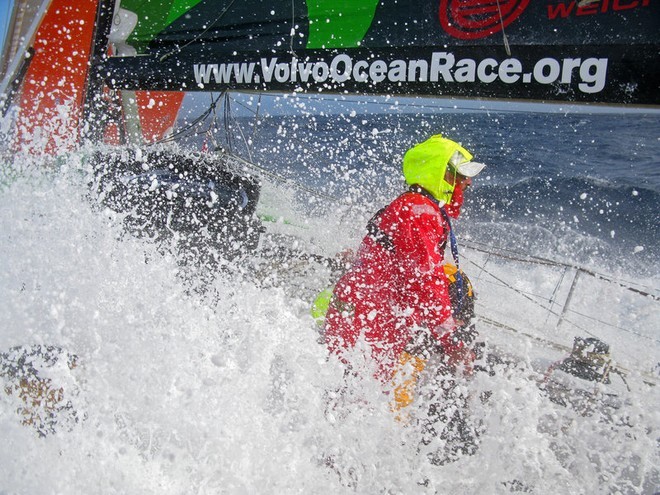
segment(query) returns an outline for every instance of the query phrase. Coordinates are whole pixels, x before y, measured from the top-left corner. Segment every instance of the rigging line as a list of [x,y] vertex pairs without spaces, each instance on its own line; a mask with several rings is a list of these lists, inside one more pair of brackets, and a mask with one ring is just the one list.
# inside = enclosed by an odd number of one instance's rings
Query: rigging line
[[[333,196],[322,193],[310,188],[304,189],[318,197],[331,200],[338,204],[347,206],[351,206],[351,204],[345,202]],[[305,153],[312,156],[320,156],[323,152],[322,150],[318,150],[310,149],[305,148]],[[302,139],[291,136],[286,137],[291,141],[294,141],[303,145],[307,146],[309,143]],[[298,184],[300,188],[307,187],[294,182],[290,179],[285,178],[281,177],[279,182],[285,182],[289,183]],[[238,104],[244,108],[254,113],[254,110],[247,107],[237,100],[233,100]],[[255,131],[256,133],[256,126]]]
[[[547,308],[522,292],[506,283],[506,282],[500,279],[487,270],[482,266],[467,258],[467,261],[478,267],[483,271],[502,283],[507,287],[528,299],[533,303],[552,314],[561,318],[561,315],[558,314],[551,309]],[[574,320],[564,317],[560,320],[570,325],[574,328],[594,338],[600,338],[599,336],[574,322]],[[565,308],[570,312],[581,316],[592,321],[600,323],[604,323],[595,318],[577,312],[569,308]],[[649,338],[635,332],[611,325],[608,325],[626,332],[646,338]],[[631,356],[629,353],[624,350],[622,352]],[[515,331],[517,331],[511,327],[507,327]]]
[[[320,198],[330,200],[338,204],[344,204],[348,206],[348,204],[335,197],[315,190],[302,185],[290,179],[279,177],[280,182],[292,184],[303,190]],[[292,136],[288,136],[289,141],[295,141],[304,145],[308,144],[306,141]],[[257,113],[240,102],[236,100],[233,100],[239,105],[257,115]],[[306,150],[307,153],[313,155],[320,155],[323,151],[310,150]],[[256,168],[260,168],[257,164],[252,163]],[[271,172],[268,173],[272,174],[276,175]]]
[[161,62],[168,58],[175,53],[180,52],[185,48],[190,45],[196,42],[218,22],[229,10],[235,2],[237,0],[231,0],[229,4],[225,8],[218,16],[215,20],[208,25],[205,29],[191,40],[181,46],[178,46],[173,50],[167,53],[160,57],[159,61]]
[[170,142],[172,142],[176,140],[185,133],[197,126],[206,120],[211,113],[214,112],[216,107],[219,100],[223,93],[221,93],[202,114],[195,118],[192,122],[170,136],[167,137],[149,144],[148,146]]
[[235,123],[239,133],[241,136],[245,145],[247,152],[249,161],[254,161],[252,155],[249,143],[244,134],[242,126],[234,119],[232,117],[232,121]]
[[[485,266],[482,266],[470,259],[466,260],[479,268],[484,272],[492,277],[499,282],[505,287],[510,289],[524,297],[539,307],[545,310],[550,314],[561,318],[561,315],[553,310],[545,306],[539,302],[533,299],[531,295],[512,286],[492,273],[485,269]],[[599,319],[579,312],[570,308],[566,308],[566,310],[573,314],[580,316],[595,322],[600,323],[619,330],[629,333],[660,343],[660,341],[631,330],[599,320]],[[596,337],[598,336],[581,327],[573,321],[563,317],[563,321],[564,321],[592,336]],[[545,300],[542,296],[535,296],[540,297]]]
[[[240,101],[232,97],[233,103],[238,105],[250,112],[254,114],[255,122],[251,138],[252,146],[254,146],[256,133],[257,129],[257,121],[259,116],[259,112],[261,105],[261,94],[259,94],[259,97],[256,111],[250,108],[244,104]],[[250,161],[253,161],[252,148],[247,140],[244,135],[242,129],[237,120],[233,115],[232,120],[236,123],[245,143],[248,154]]]
[[[480,107],[461,106],[457,105],[446,106],[441,104],[429,105],[414,103],[403,103],[381,102],[374,100],[359,100],[348,98],[329,98],[325,96],[309,95],[301,94],[296,94],[294,98],[339,103],[347,103],[368,104],[391,107],[395,109],[398,107],[403,107],[429,109],[454,110],[463,110],[477,112],[509,113],[514,114],[520,113],[531,114],[545,114],[549,112],[543,111],[527,109],[492,109]],[[264,95],[276,98],[281,96],[269,95]]]
[[170,136],[153,143],[150,143],[146,146],[151,146],[157,144],[164,144],[176,142],[180,139],[184,137],[194,136],[198,136],[207,134],[211,128],[210,124],[206,129],[201,130],[192,132],[184,136],[178,135],[180,134]]
[[254,111],[254,124],[253,131],[251,139],[252,141],[252,145],[254,146],[256,142],[255,139],[256,134],[259,122],[259,114],[261,106],[261,94],[259,94],[259,97],[257,103],[257,109],[255,113]]
[[301,184],[291,179],[286,178],[272,172],[263,167],[258,165],[255,163],[248,161],[237,155],[233,154],[230,155],[233,160],[241,162],[245,167],[257,170],[260,174],[273,179],[278,182],[285,184],[290,185],[310,194],[311,194],[320,198],[339,203],[339,199],[327,194],[315,190]]
[[500,0],[497,0],[497,4],[500,20],[503,38],[503,40],[506,52],[509,57],[511,56],[511,52],[507,36],[506,36],[504,23],[501,9]]
[[[339,199],[335,197],[315,190],[305,186],[291,179],[286,178],[273,173],[251,161],[246,160],[230,152],[231,157],[236,160],[240,161],[249,168],[257,170],[262,174],[281,183],[287,184],[317,197],[337,203],[341,203]],[[206,110],[191,123],[167,138],[151,143],[148,146],[176,141],[183,134],[206,120],[211,113],[215,113],[218,101],[224,96],[227,100],[229,93],[221,93],[211,104],[210,107]],[[201,134],[208,131],[207,130],[195,134]]]
[[230,131],[232,119],[231,104],[231,98],[229,92],[225,92],[225,96],[223,100],[224,105],[223,114],[223,121],[227,145],[230,152],[233,152],[234,144],[234,140],[232,135]]
[[[213,116],[212,121],[209,126],[205,133],[208,139],[210,140],[214,150],[218,148],[218,144],[213,132],[212,129],[217,129],[218,125],[217,123],[218,121],[217,109],[214,107],[212,112]],[[213,104],[213,92],[210,93],[211,100],[211,104]]]
[[[561,315],[551,309],[546,307],[525,293],[512,286],[502,279],[485,269],[485,266],[482,266],[472,260],[468,259],[466,260],[501,283],[506,287],[522,296],[530,301],[534,304],[553,315],[561,318]],[[597,335],[582,327],[568,318],[563,318],[563,321],[571,325],[575,328],[593,337],[599,338]],[[590,319],[597,321],[591,317]]]
[[225,133],[225,141],[229,152],[233,154],[233,150],[229,133],[228,117],[227,108],[229,105],[228,97],[226,92],[223,99],[223,126]]
[[515,261],[521,261],[536,264],[551,266],[571,266],[564,263],[529,255],[524,255],[512,250],[504,248],[495,248],[484,243],[480,243],[477,241],[463,241],[463,244],[470,249],[488,254],[493,254],[493,249],[497,249],[497,255],[506,259],[511,259]]
[[[505,248],[496,248],[498,251],[497,255],[503,258],[530,263],[549,266],[572,268],[580,271],[595,278],[618,285],[622,288],[626,289],[643,296],[658,301],[660,298],[651,293],[632,286],[632,282],[626,281],[619,281],[610,276],[591,270],[573,264],[546,259],[534,256],[524,255]],[[493,247],[476,241],[464,241],[463,244],[470,249],[485,253],[492,254]],[[637,285],[649,291],[654,290],[654,288],[639,284]]]
[[[244,132],[242,127],[234,116],[229,108],[228,120],[225,124],[225,129],[228,134],[230,124],[229,120],[236,125],[236,127],[245,145],[247,152],[249,161],[254,161],[253,158],[251,148],[249,143],[245,136]],[[229,92],[227,92],[227,97],[226,101],[228,108],[230,100],[246,108],[245,105],[242,105],[236,100],[232,98]]]
[[[214,148],[218,148],[219,145],[213,134],[212,128],[213,129],[218,129],[218,114],[217,109],[215,106],[213,109],[213,119],[207,131],[208,134],[214,138],[212,139]],[[220,93],[221,95],[225,92],[221,91]]]
[[245,160],[233,154],[233,157],[240,160],[245,166],[256,170],[260,173],[280,183],[289,185],[321,199],[331,201],[337,204],[343,204],[341,200],[333,196],[316,190],[303,185],[293,179],[287,178],[270,171],[263,167],[256,164],[256,163]]
[[[235,99],[233,99],[233,102],[239,106],[243,108],[253,114],[256,115],[258,114],[258,111],[256,111],[250,108],[239,100]],[[259,95],[259,103],[261,100],[261,95]]]
[[[526,298],[532,300],[543,309],[550,312],[553,304],[552,300],[548,297],[537,294],[512,287],[501,280],[491,273],[486,271],[485,273],[491,276],[496,279],[495,282],[487,280],[482,281],[485,283],[492,283],[496,287],[502,287],[514,290],[517,293],[524,296],[529,296]],[[479,268],[483,268],[479,265],[473,262],[473,264]],[[546,302],[550,305],[549,307],[543,306]],[[558,316],[558,313],[551,313],[557,316]]]
[[236,119],[231,109],[231,102],[234,101],[228,91],[225,100],[225,132],[227,135],[228,141],[231,139],[230,149],[236,146],[236,140],[233,135],[229,131],[235,128],[238,132],[245,145],[246,151],[247,149],[248,161],[253,161],[252,154],[249,144],[243,132],[243,128]]
[[295,57],[297,57],[293,47],[295,34],[295,0],[292,0],[291,5],[291,19],[290,42],[290,50],[291,54]]
[[[477,320],[493,326],[528,338],[536,341],[548,347],[564,352],[570,353],[572,349],[570,347],[539,337],[527,333],[511,326],[483,316],[476,315]],[[657,377],[649,374],[649,373],[641,370],[640,374],[647,385],[655,386],[658,382]],[[631,373],[631,370],[617,364],[616,368],[612,370],[621,376],[621,372]],[[629,356],[632,356],[627,352],[621,351]],[[498,346],[494,346],[496,349]]]
[[[176,141],[186,133],[195,127],[201,124],[208,116],[207,114],[204,118],[195,120],[195,121],[169,136],[163,138],[159,140],[152,143],[147,144],[148,147],[153,145],[172,142]],[[199,134],[198,132],[194,134]]]
[[566,310],[573,314],[589,319],[596,322],[621,331],[626,332],[651,341],[656,343],[660,343],[660,339],[656,339],[650,336],[645,335],[636,331],[619,326],[582,313],[578,311],[569,308]]
[[511,326],[481,315],[476,315],[477,319],[485,323],[526,337],[541,343],[546,346],[564,352],[570,352],[571,348],[561,344],[559,344],[549,340],[541,338],[517,329]]
[[[496,276],[477,263],[470,259],[466,260],[501,283],[506,287],[521,295],[532,302],[534,304],[545,310],[550,314],[560,317],[561,316],[550,308],[546,308],[545,306],[523,292],[517,289]],[[638,337],[647,339],[657,343],[660,341],[631,330],[607,323],[591,316],[584,314],[570,308],[566,308],[567,311],[573,314],[581,316],[589,320],[638,336]],[[593,337],[600,338],[599,336],[576,323],[571,319],[564,317],[563,321],[577,329]],[[488,253],[492,255],[494,253]]]
[[552,309],[545,306],[526,293],[514,287],[488,270],[483,266],[477,263],[472,260],[468,259],[468,261],[503,285],[505,287],[519,294],[533,303],[538,306],[556,316],[561,316],[552,310]]

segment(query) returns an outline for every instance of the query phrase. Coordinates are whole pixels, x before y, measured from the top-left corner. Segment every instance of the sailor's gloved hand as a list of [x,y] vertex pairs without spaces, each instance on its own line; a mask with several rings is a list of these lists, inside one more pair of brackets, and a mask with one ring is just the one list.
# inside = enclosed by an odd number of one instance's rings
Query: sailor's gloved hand
[[443,355],[443,361],[449,372],[456,374],[461,374],[465,376],[470,376],[473,372],[473,364],[476,358],[474,351],[470,348],[469,344],[460,339],[461,334],[455,331],[446,334],[440,339]]
[[420,357],[427,360],[434,355],[442,353],[442,346],[438,340],[431,334],[428,329],[422,328],[415,333],[407,344],[404,350],[411,355]]
[[478,336],[478,332],[477,331],[474,323],[467,325],[461,325],[459,324],[452,334],[455,340],[463,342],[464,344],[471,345]]
[[333,278],[339,278],[349,270],[351,266],[354,262],[356,257],[355,252],[351,249],[345,249],[337,254],[331,261],[330,267],[331,269],[331,274]]

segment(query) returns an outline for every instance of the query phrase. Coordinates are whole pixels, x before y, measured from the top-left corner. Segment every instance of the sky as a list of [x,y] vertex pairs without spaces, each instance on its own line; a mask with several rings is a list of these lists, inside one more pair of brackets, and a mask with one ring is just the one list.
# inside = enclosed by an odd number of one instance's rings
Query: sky
[[0,0],[0,51],[4,46],[4,42],[6,34],[7,26],[10,17],[12,0]]

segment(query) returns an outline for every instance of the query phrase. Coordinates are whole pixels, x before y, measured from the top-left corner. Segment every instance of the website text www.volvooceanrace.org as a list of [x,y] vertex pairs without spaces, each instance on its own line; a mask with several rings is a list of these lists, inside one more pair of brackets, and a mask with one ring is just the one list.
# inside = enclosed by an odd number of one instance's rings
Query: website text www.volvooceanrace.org
[[197,85],[201,88],[208,84],[310,83],[316,84],[353,82],[375,84],[386,81],[390,83],[404,82],[408,83],[421,82],[492,83],[498,80],[506,84],[529,83],[550,84],[555,83],[570,84],[577,80],[579,90],[585,93],[598,93],[605,87],[608,62],[607,58],[566,58],[560,59],[549,57],[538,60],[530,70],[524,68],[522,62],[514,57],[499,61],[493,58],[478,60],[467,58],[457,59],[451,52],[433,52],[431,59],[401,60],[386,61],[381,59],[367,60],[356,60],[345,54],[336,55],[330,62],[292,59],[282,63],[277,57],[261,58],[259,62],[249,62],[206,64],[194,64],[194,74]]

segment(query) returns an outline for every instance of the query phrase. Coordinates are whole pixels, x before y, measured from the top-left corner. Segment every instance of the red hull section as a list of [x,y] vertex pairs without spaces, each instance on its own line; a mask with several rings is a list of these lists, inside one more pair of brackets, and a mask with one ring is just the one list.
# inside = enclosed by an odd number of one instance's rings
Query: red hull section
[[143,138],[146,143],[153,143],[162,139],[166,136],[169,130],[173,128],[184,96],[183,92],[140,91],[136,93],[139,114]]
[[97,0],[74,2],[67,0],[53,0],[37,32],[34,43],[35,54],[26,74],[20,95],[18,147],[36,153],[55,153],[60,150],[70,149],[77,143],[80,132],[81,113],[87,83],[88,69],[97,12]]

